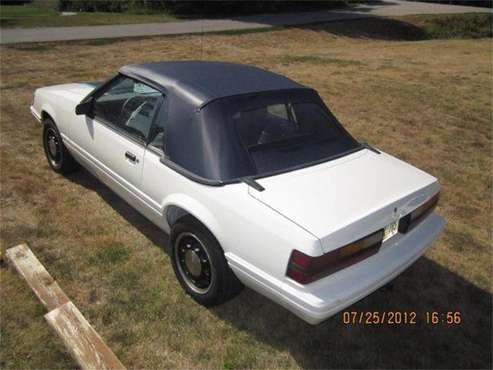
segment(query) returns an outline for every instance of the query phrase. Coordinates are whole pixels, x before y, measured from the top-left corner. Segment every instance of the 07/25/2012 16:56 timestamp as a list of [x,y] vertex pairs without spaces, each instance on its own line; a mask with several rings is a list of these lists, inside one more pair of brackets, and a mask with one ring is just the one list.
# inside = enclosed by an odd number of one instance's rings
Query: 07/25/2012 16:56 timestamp
[[416,325],[419,321],[429,325],[460,325],[462,322],[462,316],[460,311],[448,311],[444,312],[434,311],[427,311],[421,314],[414,311],[343,311],[341,315],[342,322],[347,325]]

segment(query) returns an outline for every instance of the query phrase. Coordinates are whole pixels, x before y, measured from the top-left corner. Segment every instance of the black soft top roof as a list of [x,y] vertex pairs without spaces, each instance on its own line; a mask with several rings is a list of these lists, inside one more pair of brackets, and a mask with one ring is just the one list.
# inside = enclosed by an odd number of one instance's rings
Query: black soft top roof
[[306,87],[293,81],[286,77],[251,66],[233,63],[200,61],[170,61],[128,65],[121,68],[120,73],[151,82],[182,96],[195,106],[200,107],[215,99],[236,95],[267,91],[291,89],[306,89]]

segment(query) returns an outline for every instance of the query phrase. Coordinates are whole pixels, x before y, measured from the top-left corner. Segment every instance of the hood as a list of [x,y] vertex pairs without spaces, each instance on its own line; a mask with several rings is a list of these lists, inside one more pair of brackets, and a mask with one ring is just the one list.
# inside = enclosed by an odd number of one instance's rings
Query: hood
[[300,226],[320,240],[322,249],[325,253],[348,244],[384,227],[412,211],[439,190],[437,179],[418,169],[385,153],[377,153],[364,149],[350,155],[318,165],[258,180],[265,190],[260,192],[249,187],[250,195]]
[[37,92],[48,93],[56,95],[59,95],[76,103],[78,103],[92,91],[102,83],[99,82],[87,82],[83,83],[75,83],[55,85],[41,88],[37,90]]

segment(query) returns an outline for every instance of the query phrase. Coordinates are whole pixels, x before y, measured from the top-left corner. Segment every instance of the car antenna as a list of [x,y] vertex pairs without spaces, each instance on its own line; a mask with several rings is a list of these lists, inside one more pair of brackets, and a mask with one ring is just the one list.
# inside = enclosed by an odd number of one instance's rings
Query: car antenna
[[203,19],[204,1],[202,1],[201,8],[200,16],[201,32],[201,38],[200,36],[201,44],[201,50],[200,59],[203,60],[203,40],[204,36]]

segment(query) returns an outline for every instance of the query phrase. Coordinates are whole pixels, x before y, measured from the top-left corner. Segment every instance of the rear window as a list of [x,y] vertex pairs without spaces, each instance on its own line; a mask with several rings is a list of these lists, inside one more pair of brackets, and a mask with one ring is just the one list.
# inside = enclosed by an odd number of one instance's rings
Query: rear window
[[315,92],[302,90],[302,92],[277,92],[243,96],[229,97],[210,103],[210,109],[220,109],[226,124],[233,128],[236,136],[233,140],[237,140],[249,158],[250,167],[247,173],[252,176],[260,176],[293,168],[320,162],[356,149],[360,146],[342,127],[337,120],[324,105]]

